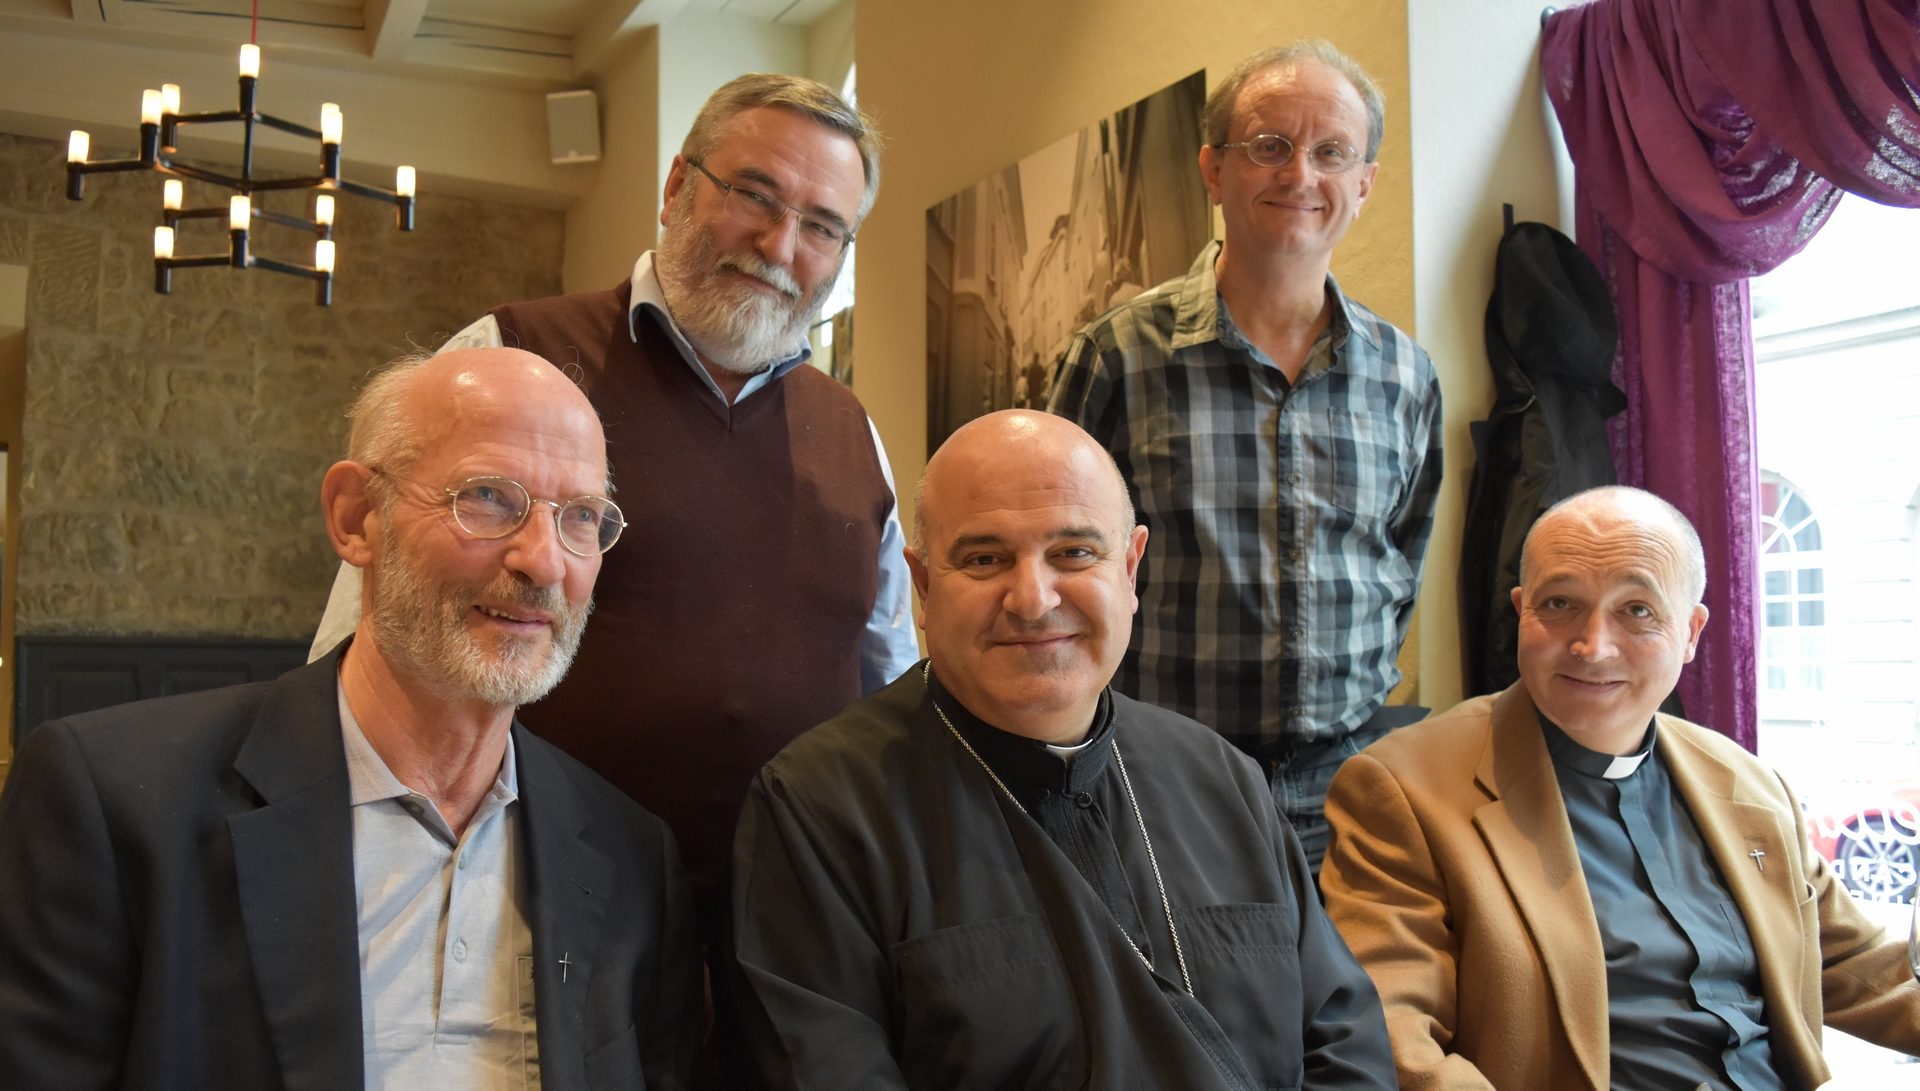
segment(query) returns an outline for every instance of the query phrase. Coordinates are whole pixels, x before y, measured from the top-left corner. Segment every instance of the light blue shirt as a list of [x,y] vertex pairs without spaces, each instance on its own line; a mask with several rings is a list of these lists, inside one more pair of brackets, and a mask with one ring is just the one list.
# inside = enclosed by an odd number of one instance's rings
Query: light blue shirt
[[516,758],[510,738],[495,782],[458,839],[430,799],[399,781],[364,736],[341,691],[338,698],[349,783],[360,962],[363,1055],[367,1088],[458,1088],[489,1091],[540,1087],[533,977],[533,946],[518,819]]
[[[877,593],[863,635],[859,658],[862,694],[872,693],[912,667],[920,657],[910,604],[910,580],[903,557],[904,539],[897,501],[890,507],[884,524],[877,559]],[[654,252],[648,251],[637,259],[630,281],[632,305],[628,315],[629,335],[637,341],[636,325],[643,309],[652,311],[684,360],[714,397],[725,403],[726,398],[672,318],[653,268]],[[359,620],[360,570],[342,563],[310,651],[309,661],[318,659],[351,633]],[[498,322],[489,313],[452,336],[439,350],[502,347]],[[737,404],[769,386],[811,358],[811,348],[803,341],[795,354],[750,377],[734,400]],[[878,462],[889,491],[898,495],[890,464],[877,428],[868,420]]]

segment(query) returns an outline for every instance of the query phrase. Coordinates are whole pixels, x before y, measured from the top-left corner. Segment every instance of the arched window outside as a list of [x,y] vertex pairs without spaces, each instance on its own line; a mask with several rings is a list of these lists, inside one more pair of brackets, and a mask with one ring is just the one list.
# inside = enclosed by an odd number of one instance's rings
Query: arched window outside
[[1816,700],[1826,688],[1827,633],[1825,570],[1820,523],[1808,502],[1793,484],[1772,471],[1763,471],[1759,511],[1763,623],[1761,653],[1762,715],[1771,718],[1816,718]]

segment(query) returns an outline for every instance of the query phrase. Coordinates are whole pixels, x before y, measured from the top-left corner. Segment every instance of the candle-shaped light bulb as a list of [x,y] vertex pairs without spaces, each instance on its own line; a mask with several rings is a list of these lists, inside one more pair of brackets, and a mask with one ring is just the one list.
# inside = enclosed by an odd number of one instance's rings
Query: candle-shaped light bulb
[[325,273],[330,273],[334,270],[335,256],[335,244],[333,240],[325,239],[318,239],[315,244],[315,270]]
[[181,85],[168,83],[163,85],[161,89],[162,110],[165,114],[177,116],[180,112],[181,106]]
[[183,184],[181,180],[169,178],[163,182],[163,207],[170,211],[179,211],[183,205]]
[[257,78],[260,70],[260,55],[258,46],[251,43],[241,45],[239,52],[239,73],[242,78]]
[[90,137],[87,131],[81,130],[74,130],[70,132],[68,151],[68,163],[84,163],[87,159],[90,147]]
[[343,118],[339,105],[328,102],[321,105],[321,130],[323,143],[337,145],[342,142]]
[[229,225],[231,230],[244,231],[249,229],[251,216],[251,205],[250,198],[245,195],[235,195],[230,200],[230,206]]
[[332,225],[334,221],[334,198],[327,194],[318,194],[315,199],[315,222],[321,225]]
[[171,259],[173,255],[174,243],[174,229],[167,226],[159,226],[154,229],[154,255],[157,260]]
[[408,165],[401,165],[396,168],[396,193],[403,197],[411,197],[415,196],[416,180],[415,167]]
[[162,108],[162,99],[161,92],[156,89],[145,89],[142,93],[141,120],[143,125],[156,125],[160,123]]

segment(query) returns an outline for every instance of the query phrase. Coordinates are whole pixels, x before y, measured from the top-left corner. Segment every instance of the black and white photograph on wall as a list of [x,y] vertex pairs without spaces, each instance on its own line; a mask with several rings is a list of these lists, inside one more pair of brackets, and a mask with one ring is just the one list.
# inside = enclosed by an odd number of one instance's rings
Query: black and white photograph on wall
[[1211,235],[1210,205],[1197,168],[1205,76],[1197,72],[1019,160],[928,209],[926,220],[927,289],[928,456],[961,424],[984,413],[1006,408],[1044,408],[1051,375],[1075,331],[1116,304],[1185,271]]

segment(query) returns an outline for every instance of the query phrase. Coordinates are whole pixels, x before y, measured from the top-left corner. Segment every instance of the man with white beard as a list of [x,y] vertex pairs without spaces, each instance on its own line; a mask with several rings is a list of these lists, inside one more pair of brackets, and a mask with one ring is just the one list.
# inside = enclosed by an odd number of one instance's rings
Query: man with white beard
[[524,351],[482,348],[403,362],[375,377],[355,403],[349,455],[325,473],[321,507],[335,552],[364,571],[364,616],[353,637],[324,659],[274,681],[142,702],[41,725],[25,737],[0,807],[0,1069],[19,1087],[583,1088],[606,1086],[614,1067],[651,1087],[686,1087],[702,1022],[698,950],[673,841],[663,824],[583,766],[514,723],[514,706],[538,700],[565,675],[590,611],[595,577],[624,524],[608,487],[605,439],[591,404],[564,374]]
[[[863,116],[818,82],[757,73],[721,86],[700,111],[666,179],[659,250],[641,254],[629,279],[615,288],[499,307],[451,339],[449,346],[510,344],[572,369],[603,418],[632,541],[600,577],[597,617],[570,676],[548,699],[521,712],[524,721],[665,819],[679,837],[702,916],[712,924],[737,811],[751,776],[786,742],[912,666],[917,654],[892,481],[878,435],[852,393],[806,363],[806,331],[825,299],[878,189],[878,136]],[[344,569],[314,647],[320,654],[353,625],[352,569]]]

